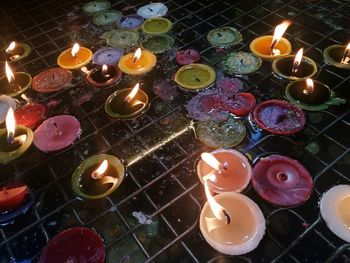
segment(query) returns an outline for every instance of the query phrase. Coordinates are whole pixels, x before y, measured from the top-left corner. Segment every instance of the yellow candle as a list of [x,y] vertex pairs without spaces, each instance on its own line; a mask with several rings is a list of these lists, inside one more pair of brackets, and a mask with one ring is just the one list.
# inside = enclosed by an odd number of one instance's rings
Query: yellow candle
[[89,49],[84,47],[80,47],[78,44],[74,44],[74,46],[62,52],[59,56],[57,60],[57,64],[62,68],[71,70],[74,69],[79,69],[84,66],[88,64],[91,60],[93,55],[92,51]]
[[121,58],[118,64],[119,69],[123,72],[130,75],[139,75],[144,74],[152,70],[156,64],[157,58],[156,60],[156,56],[152,53],[146,50],[142,50],[142,52],[140,48],[134,53],[131,53],[127,54]]

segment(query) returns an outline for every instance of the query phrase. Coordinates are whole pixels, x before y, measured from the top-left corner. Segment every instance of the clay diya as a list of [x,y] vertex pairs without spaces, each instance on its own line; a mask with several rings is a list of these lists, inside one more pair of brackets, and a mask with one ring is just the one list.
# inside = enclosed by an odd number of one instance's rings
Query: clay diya
[[157,18],[152,18],[145,20],[145,21],[142,25],[142,31],[147,34],[153,35],[162,34],[168,33],[171,29],[172,27],[172,23],[169,19],[161,17],[155,17]]
[[79,69],[84,66],[88,64],[91,61],[93,53],[90,49],[84,47],[80,47],[80,45],[76,43],[75,43],[72,48],[70,48],[62,52],[59,56],[57,60],[57,64],[62,68],[71,70],[74,69]]
[[210,86],[215,82],[216,78],[216,74],[215,70],[211,67],[207,65],[194,63],[195,64],[190,64],[183,66],[177,71],[175,75],[174,80],[177,84],[186,90],[191,91],[196,91],[204,89]]
[[124,50],[120,48],[108,47],[105,47],[101,48],[94,53],[92,60],[93,63],[101,66],[105,64],[106,65],[116,65],[119,61],[122,56],[123,56],[124,52]]
[[303,111],[299,108],[292,104],[285,101],[279,100],[269,100],[261,103],[257,105],[254,109],[252,113],[252,118],[259,128],[273,134],[280,135],[291,135],[298,132],[302,130],[305,124],[305,117]]
[[185,50],[181,50],[177,51],[176,56],[176,60],[178,64],[182,65],[186,65],[190,64],[197,63],[199,62],[201,58],[199,53],[196,50],[192,49],[187,49]]
[[129,53],[122,57],[119,62],[118,65],[119,69],[123,72],[130,75],[141,75],[149,72],[155,67],[157,60],[156,56],[152,53],[146,50],[142,50],[139,48],[133,53]]
[[137,10],[137,14],[141,16],[146,19],[165,16],[168,10],[168,8],[162,3],[152,3],[141,7]]
[[85,14],[91,16],[95,15],[95,14],[109,9],[111,4],[107,1],[99,0],[98,1],[94,1],[86,3],[82,8]]
[[265,158],[261,158],[258,163],[254,166],[253,171],[252,184],[257,193],[265,200],[277,206],[287,207],[300,205],[309,199],[312,191],[313,183],[312,179],[309,173],[305,168],[305,167],[295,160],[281,155],[272,155]]
[[296,55],[290,55],[279,58],[273,61],[272,66],[273,71],[276,76],[288,80],[295,80],[299,79],[310,78],[314,76],[317,72],[317,64],[310,58],[303,56],[303,49],[301,48]]
[[285,95],[288,100],[289,101],[299,107],[306,110],[315,111],[323,110],[333,105],[338,105],[345,104],[347,100],[340,98],[336,97],[335,93],[326,85],[318,81],[310,79],[304,80],[298,80],[289,84],[288,85],[285,91]]
[[32,78],[28,73],[22,72],[15,72],[14,74],[6,60],[5,65],[5,69],[6,75],[0,77],[0,92],[2,95],[6,95],[12,97],[18,96],[19,95],[26,91],[30,86],[32,82]]
[[122,13],[120,11],[112,10],[108,10],[94,14],[93,20],[94,24],[98,25],[99,26],[105,26],[114,24],[122,17]]
[[65,88],[71,87],[72,75],[71,71],[61,68],[52,68],[43,71],[37,75],[33,78],[33,83],[32,85],[34,90],[41,93],[50,93],[58,91]]
[[108,87],[117,83],[121,80],[122,73],[121,72],[118,68],[118,67],[110,65],[103,65],[103,66],[95,68],[90,71],[89,72],[86,78],[87,83],[94,87],[99,88],[101,88]]
[[216,29],[210,31],[207,36],[207,39],[210,44],[215,47],[226,47],[235,45],[242,41],[243,38],[240,32],[236,29],[232,27],[224,27]]
[[227,120],[223,121],[199,121],[195,126],[196,138],[204,144],[210,147],[215,148],[228,148],[233,147],[237,145],[242,142],[246,135],[246,129],[244,125],[241,121],[237,120],[230,116]]
[[4,122],[6,118],[6,116],[10,107],[11,108],[14,110],[16,109],[16,102],[12,97],[5,95],[0,95],[0,124]]
[[75,227],[64,230],[52,238],[45,247],[40,256],[39,263],[43,263],[78,262],[84,262],[105,263],[105,253],[103,241],[99,235],[96,232],[89,228],[81,227]]
[[252,173],[252,169],[250,164],[246,156],[239,152],[235,150],[231,149],[218,149],[208,153],[202,153],[201,158],[198,162],[196,168],[198,177],[203,185],[205,182],[204,178],[210,174],[214,174],[215,176],[214,180],[208,180],[208,186],[211,191],[216,193],[227,192],[242,192],[246,188],[250,181]]
[[250,50],[256,55],[260,57],[265,60],[272,60],[290,54],[292,50],[291,43],[287,39],[282,37],[284,33],[288,27],[291,23],[289,21],[285,21],[279,25],[275,28],[274,35],[268,35],[259,37],[253,40],[250,44]]
[[105,33],[102,37],[107,40],[107,44],[113,47],[121,48],[125,49],[130,48],[138,43],[139,37],[139,33],[135,30],[123,29],[119,29],[117,30],[109,31]]
[[30,54],[31,50],[31,48],[28,44],[24,43],[18,43],[14,41],[10,43],[10,44],[5,50],[5,60],[8,60],[14,62],[18,61],[26,57]]
[[323,52],[324,59],[325,59],[327,63],[336,67],[343,69],[350,69],[350,42],[347,46],[343,45],[333,45],[326,48]]
[[160,35],[155,35],[149,38],[145,41],[141,43],[141,46],[145,49],[146,49],[153,53],[157,54],[162,53],[169,50],[173,47],[175,41],[174,38],[166,34],[158,34]]
[[320,210],[322,217],[326,223],[328,228],[337,236],[343,240],[349,243],[350,241],[350,209],[349,211],[350,203],[350,185],[337,185],[328,190],[322,197],[320,201]]
[[47,114],[47,107],[39,103],[29,103],[15,110],[14,114],[17,124],[27,127],[31,129],[35,128],[46,118]]
[[40,150],[44,152],[51,152],[61,150],[71,145],[80,135],[82,133],[79,121],[74,117],[69,115],[58,115],[50,118],[46,120],[35,130],[34,135],[34,143],[36,147]]
[[102,198],[107,196],[116,190],[122,182],[124,178],[124,167],[121,162],[117,157],[111,155],[103,154],[98,154],[100,155],[95,155],[82,162],[76,169],[73,174],[71,179],[71,183],[72,189],[76,195],[82,198],[87,199],[97,199]]
[[131,119],[137,117],[141,115],[148,109],[149,105],[149,101],[147,93],[140,89],[140,85],[138,83],[132,88],[122,89],[117,91],[110,95],[106,101],[105,106],[105,110],[108,115],[114,118],[121,119]]
[[234,52],[230,53],[222,63],[223,69],[223,70],[226,74],[233,75],[243,75],[252,73],[256,71],[260,68],[262,64],[262,60],[257,56],[252,53],[239,51],[240,52]]
[[136,29],[140,28],[144,21],[144,19],[142,16],[134,14],[130,14],[130,15],[120,17],[117,21],[116,23],[117,27],[121,28],[130,29]]
[[13,160],[18,158],[28,150],[31,145],[33,141],[33,132],[28,128],[20,125],[16,125],[13,109],[9,108],[6,118],[6,129],[0,130],[0,163],[7,163]]

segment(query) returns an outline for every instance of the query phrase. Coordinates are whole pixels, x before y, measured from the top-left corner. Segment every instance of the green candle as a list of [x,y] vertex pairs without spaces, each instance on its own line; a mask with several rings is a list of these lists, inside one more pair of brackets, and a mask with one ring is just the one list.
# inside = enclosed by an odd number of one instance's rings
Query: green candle
[[207,36],[207,40],[215,47],[226,47],[230,46],[235,45],[242,41],[242,36],[238,30],[232,27],[223,27],[221,28],[215,29],[210,31]]
[[148,19],[143,23],[142,28],[143,32],[147,33],[148,34],[153,34],[153,35],[166,33],[170,31],[172,27],[172,22],[168,19],[161,17],[155,17],[157,18],[152,18]]

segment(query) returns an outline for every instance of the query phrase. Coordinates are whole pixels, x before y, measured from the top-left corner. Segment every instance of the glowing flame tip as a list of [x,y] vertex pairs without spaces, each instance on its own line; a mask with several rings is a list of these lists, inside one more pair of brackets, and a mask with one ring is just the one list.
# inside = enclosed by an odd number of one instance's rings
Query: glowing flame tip
[[72,48],[71,50],[71,54],[73,58],[75,58],[80,49],[80,45],[77,43],[75,43]]
[[138,48],[135,52],[133,56],[133,59],[134,63],[138,61],[140,58],[142,54],[142,52],[141,48]]
[[6,117],[6,124],[7,134],[7,138],[9,142],[12,142],[14,137],[15,131],[16,121],[15,123],[14,111],[12,107],[9,107]]
[[10,84],[13,80],[14,82],[14,76],[13,72],[10,67],[7,61],[5,63],[5,70],[8,81]]
[[129,94],[125,97],[125,101],[129,103],[130,103],[133,98],[134,98],[137,93],[139,89],[140,85],[141,84],[137,83]]
[[16,43],[14,40],[13,42],[11,42],[7,49],[6,48],[5,52],[8,53],[15,49]]
[[103,177],[103,175],[106,171],[108,167],[108,161],[106,160],[104,160],[98,167],[97,169],[93,171],[91,175],[93,179],[99,179]]

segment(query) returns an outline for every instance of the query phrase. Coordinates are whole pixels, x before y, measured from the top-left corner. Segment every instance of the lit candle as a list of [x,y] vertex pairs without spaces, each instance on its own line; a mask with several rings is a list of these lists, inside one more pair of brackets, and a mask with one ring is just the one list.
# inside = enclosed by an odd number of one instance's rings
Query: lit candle
[[126,55],[121,58],[118,64],[119,69],[123,72],[127,74],[134,75],[141,75],[149,72],[153,69],[156,64],[157,60],[155,55],[152,53],[146,50],[141,51],[141,48],[139,48],[134,52],[136,53],[130,53]]
[[71,80],[72,82],[72,72],[68,70],[61,68],[51,68],[43,71],[36,75],[33,79],[33,81],[32,86],[35,91],[42,93],[49,93],[56,92],[62,89],[72,87]]
[[88,72],[86,79],[87,83],[94,87],[100,88],[107,87],[108,87],[117,83],[121,80],[122,73],[121,72],[118,68],[118,67],[110,65],[103,65],[100,67],[94,68],[94,69]]
[[350,41],[346,46],[344,45],[333,45],[328,47],[324,50],[323,55],[327,63],[336,67],[343,69],[350,69]]
[[256,38],[250,44],[250,50],[255,54],[263,59],[268,60],[276,59],[276,58],[290,54],[292,49],[291,44],[288,40],[282,37],[284,33],[287,29],[291,23],[290,21],[284,21],[279,25],[275,28],[274,35],[268,35]]
[[103,154],[99,154],[91,157],[84,161],[77,167],[72,176],[71,182],[72,188],[76,195],[83,198],[88,199],[97,199],[102,198],[107,196],[117,189],[121,183],[124,177],[125,169],[121,162],[117,157],[111,155]]
[[9,44],[5,51],[8,60],[13,61],[13,62],[18,61],[26,57],[30,54],[31,50],[30,46],[28,44],[22,43],[17,43],[14,41]]
[[57,64],[62,68],[67,69],[79,69],[84,66],[88,64],[91,61],[93,53],[90,49],[84,47],[80,47],[79,43],[75,43],[72,48],[70,48],[62,52],[59,56],[57,60]]
[[229,149],[218,149],[208,153],[202,153],[201,158],[197,165],[197,174],[200,180],[204,185],[204,178],[209,174],[215,174],[215,181],[210,180],[208,183],[210,190],[216,193],[227,192],[233,191],[240,192],[244,190],[249,183],[251,178],[252,170],[251,166],[247,158],[241,153],[235,150]]
[[212,177],[208,177],[205,182],[205,192],[208,200],[203,207],[200,216],[199,224],[201,233],[207,242],[215,249],[222,253],[233,255],[240,255],[245,254],[255,249],[259,244],[265,232],[265,219],[259,207],[249,198],[241,194],[233,192],[225,192],[212,197],[206,182],[213,179]]
[[120,119],[130,119],[138,116],[142,114],[147,110],[149,103],[148,95],[144,91],[139,88],[140,86],[138,82],[132,89],[122,89],[117,91],[110,95],[106,101],[105,106],[105,110],[109,116]]
[[7,114],[6,119],[6,129],[1,131],[0,132],[0,163],[7,163],[19,157],[28,150],[32,143],[33,139],[33,132],[28,128],[23,126],[17,125],[15,120],[14,113],[13,109],[10,107]]

